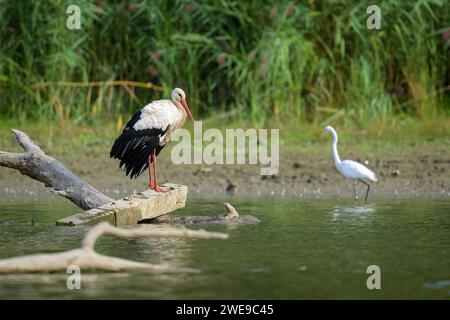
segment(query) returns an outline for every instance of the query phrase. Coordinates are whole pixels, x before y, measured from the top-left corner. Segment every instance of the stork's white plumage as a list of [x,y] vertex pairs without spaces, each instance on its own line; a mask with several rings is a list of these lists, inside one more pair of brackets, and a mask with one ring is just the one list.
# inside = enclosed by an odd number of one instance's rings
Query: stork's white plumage
[[[186,119],[187,115],[193,120],[192,115],[185,100],[185,94],[182,89],[176,88],[172,91],[171,100],[160,100],[152,102],[134,114],[125,127],[122,133],[115,141],[110,153],[110,158],[116,158],[120,160],[120,167],[125,166],[126,175],[133,179],[137,177],[148,168],[149,170],[149,187],[158,192],[164,190],[158,186],[157,182],[156,165],[156,158],[159,153],[170,140],[172,133],[177,129],[182,127]],[[154,182],[152,185],[151,165],[153,162],[153,170]]]
[[363,165],[357,162],[350,160],[345,160],[341,161],[339,155],[337,151],[337,147],[338,137],[336,132],[334,128],[330,126],[324,127],[324,132],[327,132],[331,134],[333,138],[332,147],[333,156],[336,168],[341,174],[348,179],[353,180],[354,184],[355,199],[357,199],[356,186],[356,182],[359,181],[367,185],[367,190],[365,199],[366,203],[370,189],[370,182],[376,182],[377,180],[375,173]]

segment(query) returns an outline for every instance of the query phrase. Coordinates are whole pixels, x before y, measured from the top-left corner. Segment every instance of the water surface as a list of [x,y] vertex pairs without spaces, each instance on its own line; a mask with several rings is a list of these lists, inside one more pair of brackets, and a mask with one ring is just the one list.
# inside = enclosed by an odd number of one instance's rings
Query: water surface
[[[223,212],[223,201],[228,200],[243,214],[253,214],[263,221],[259,224],[230,227],[219,225],[197,225],[189,227],[230,233],[229,240],[173,239],[144,238],[125,240],[104,235],[95,247],[100,253],[151,263],[167,263],[174,266],[200,269],[198,273],[161,274],[97,273],[82,273],[82,290],[68,290],[66,286],[67,275],[63,273],[46,275],[0,275],[0,298],[72,298],[205,299],[309,299],[313,298],[336,299],[367,299],[390,298],[405,299],[428,298],[450,299],[450,199],[373,199],[370,205],[356,204],[350,200],[322,199],[307,200],[278,198],[216,198],[212,199],[190,198],[186,208],[177,212],[184,215],[215,215]],[[67,201],[55,197],[35,199],[31,197],[20,200],[2,197],[0,201],[0,258],[44,252],[56,252],[78,247],[84,234],[90,227],[64,227],[53,225],[57,219],[80,211]],[[366,286],[367,275],[366,270],[369,265],[378,265],[381,269],[381,290],[368,290]]]

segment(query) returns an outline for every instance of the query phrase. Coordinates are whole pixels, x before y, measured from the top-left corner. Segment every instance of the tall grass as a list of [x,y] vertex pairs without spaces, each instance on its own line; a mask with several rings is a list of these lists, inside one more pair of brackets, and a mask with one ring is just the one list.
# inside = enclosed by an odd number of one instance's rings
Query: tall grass
[[[226,0],[168,1],[162,0],[142,1],[76,1],[82,12],[81,30],[67,30],[66,25],[66,8],[75,1],[54,0],[50,1],[0,1],[0,112],[10,117],[51,121],[91,123],[99,119],[112,119],[127,115],[151,100],[167,96],[174,86],[186,89],[189,103],[197,116],[206,117],[236,108],[242,118],[260,124],[275,121],[337,121],[360,124],[374,119],[383,121],[397,114],[409,114],[418,118],[434,113],[449,95],[445,88],[450,85],[450,3],[445,0],[396,1],[392,0],[378,1],[382,14],[382,30],[368,30],[366,25],[368,1],[294,1]],[[90,82],[124,80],[154,83],[163,87],[163,92],[143,88],[102,86],[98,87],[69,87],[58,85],[59,81]]]

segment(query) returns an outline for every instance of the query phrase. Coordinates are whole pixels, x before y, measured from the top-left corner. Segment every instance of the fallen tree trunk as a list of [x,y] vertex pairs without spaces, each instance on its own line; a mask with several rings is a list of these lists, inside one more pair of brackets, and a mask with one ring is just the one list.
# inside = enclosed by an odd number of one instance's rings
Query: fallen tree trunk
[[113,199],[105,195],[80,178],[69,170],[59,161],[49,156],[33,141],[24,133],[16,129],[12,129],[20,145],[25,151],[20,153],[0,152],[0,166],[15,169],[35,180],[42,182],[46,187],[50,187],[52,192],[58,195],[65,197],[70,200],[79,207],[86,210],[92,209],[114,201]]

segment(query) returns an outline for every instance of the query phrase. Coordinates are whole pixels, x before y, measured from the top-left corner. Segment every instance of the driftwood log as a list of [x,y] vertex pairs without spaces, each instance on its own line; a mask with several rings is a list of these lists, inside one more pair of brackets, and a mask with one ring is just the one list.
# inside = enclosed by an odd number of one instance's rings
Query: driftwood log
[[146,272],[182,272],[197,271],[194,269],[181,269],[166,265],[158,265],[102,255],[95,252],[94,247],[96,242],[99,237],[105,234],[109,234],[122,238],[147,237],[151,236],[162,237],[176,237],[210,239],[227,239],[228,235],[224,233],[213,232],[209,232],[202,230],[191,230],[183,228],[166,227],[148,226],[148,225],[135,228],[128,228],[124,229],[114,227],[106,222],[102,222],[89,230],[84,239],[80,248],[59,253],[43,254],[37,254],[11,258],[0,260],[0,274],[28,273],[65,271],[69,266],[74,265],[84,271],[89,270],[99,270],[111,272],[129,272],[133,271]]
[[59,161],[49,156],[33,141],[24,133],[16,129],[12,129],[20,145],[25,151],[21,153],[0,152],[0,166],[15,169],[35,180],[42,182],[46,187],[50,187],[52,192],[58,195],[65,197],[81,208],[87,210],[98,207],[111,202],[115,201],[94,188],[69,170]]
[[[0,151],[0,166],[15,169],[35,180],[40,181],[54,193],[67,198],[79,207],[87,211],[83,213],[58,221],[58,224],[67,225],[74,225],[86,223],[91,215],[93,221],[105,214],[105,210],[113,212],[116,217],[118,212],[109,207],[117,205],[121,200],[115,200],[107,196],[96,189],[69,170],[59,161],[48,155],[32,140],[24,132],[14,129],[12,129],[20,146],[25,150],[21,153],[12,153]],[[225,204],[226,211],[225,215],[213,216],[201,216],[181,217],[165,215],[161,210],[159,217],[148,219],[140,213],[133,215],[133,219],[129,219],[134,225],[139,219],[135,217],[143,217],[141,222],[154,223],[173,223],[182,224],[205,223],[220,223],[229,224],[256,223],[260,222],[256,217],[247,215],[240,216],[234,208],[228,203]],[[180,187],[184,186],[176,186],[173,192],[168,192],[168,196],[173,193],[172,197],[180,204],[175,204],[165,211],[167,212],[184,206],[184,202],[181,198],[186,196],[187,191]],[[176,196],[179,192],[180,196]],[[152,198],[149,194],[148,198]],[[127,201],[127,199],[121,199]]]

